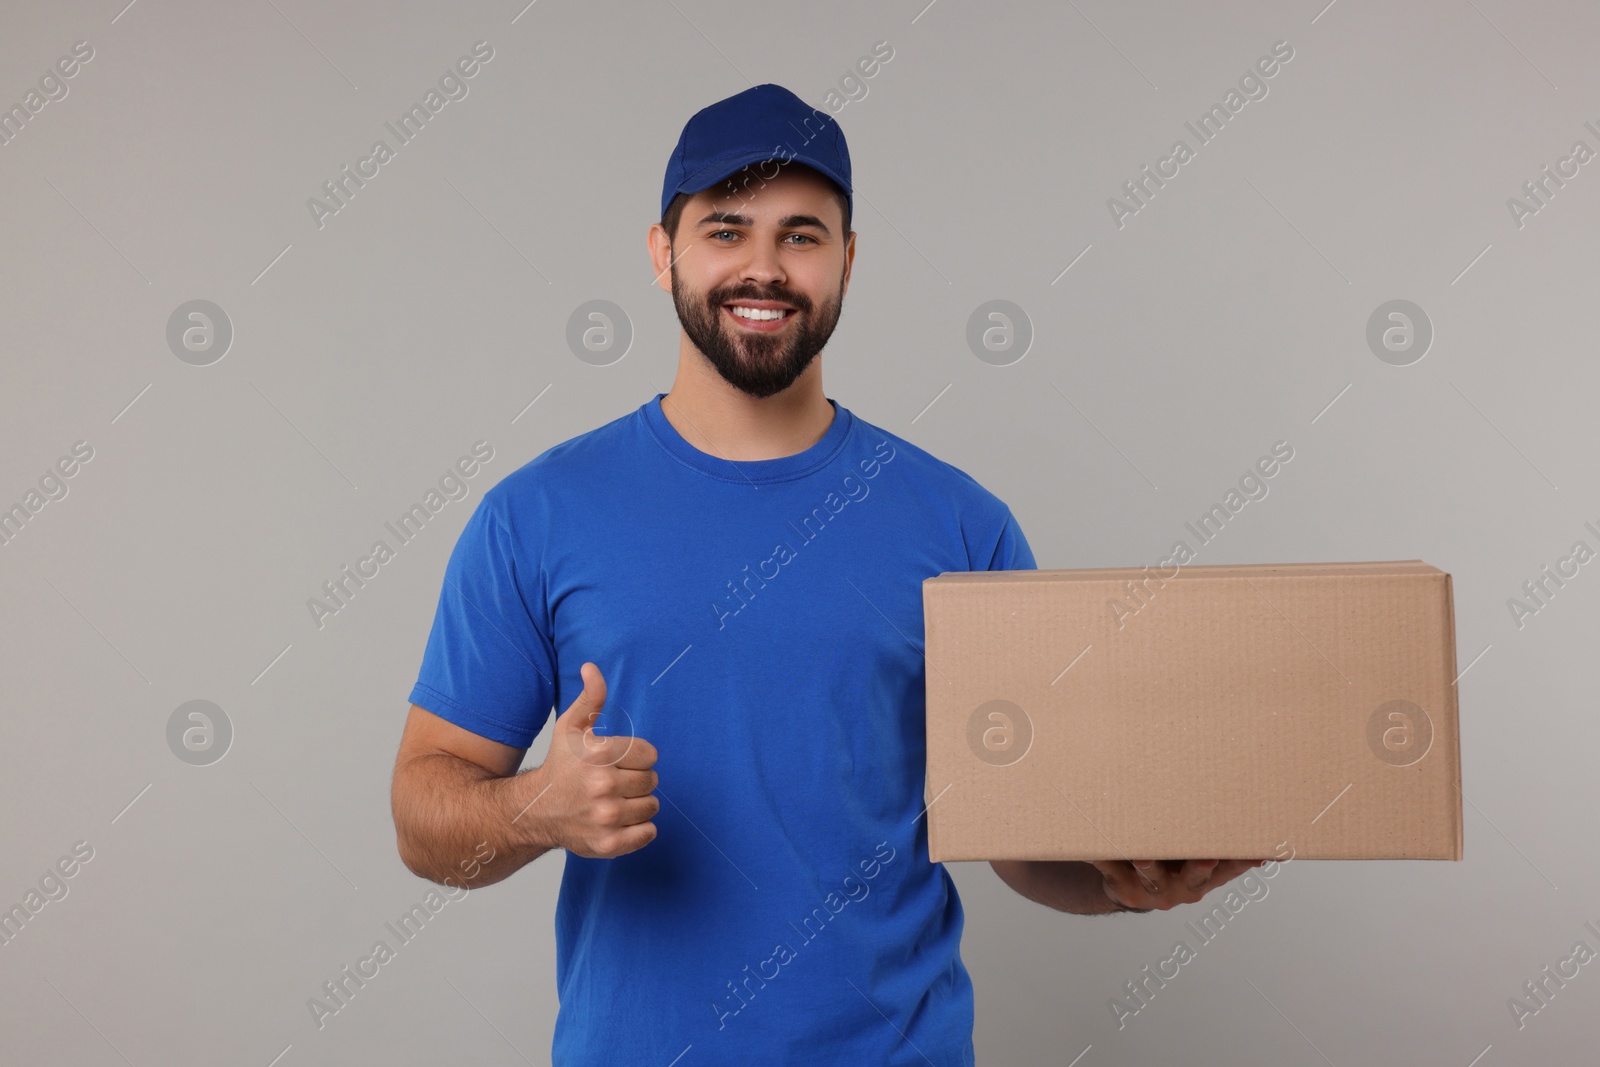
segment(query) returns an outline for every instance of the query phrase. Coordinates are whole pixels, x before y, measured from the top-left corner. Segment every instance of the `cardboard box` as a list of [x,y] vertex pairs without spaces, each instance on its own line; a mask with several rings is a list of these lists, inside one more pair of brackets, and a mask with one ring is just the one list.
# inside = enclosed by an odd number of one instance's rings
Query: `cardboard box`
[[931,860],[1273,858],[1384,859],[1462,859],[1462,823],[1453,602],[1450,575],[1418,560],[1371,562],[943,573],[923,582],[926,647],[928,835]]

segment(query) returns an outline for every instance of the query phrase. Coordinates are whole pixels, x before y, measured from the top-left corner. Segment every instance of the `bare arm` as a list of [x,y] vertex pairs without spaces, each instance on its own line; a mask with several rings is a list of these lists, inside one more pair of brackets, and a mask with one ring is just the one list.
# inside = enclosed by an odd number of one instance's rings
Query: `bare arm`
[[467,731],[418,706],[412,704],[396,762],[391,797],[399,853],[407,868],[422,878],[472,889],[499,882],[554,846],[538,838],[538,820],[522,812],[538,793],[537,768],[516,774],[526,750],[503,745]]
[[1131,910],[1120,906],[1105,893],[1104,877],[1091,863],[1076,861],[1042,861],[996,860],[989,863],[1000,879],[1022,896],[1056,910],[1075,914],[1092,915]]
[[652,819],[661,804],[652,794],[658,782],[655,748],[641,737],[596,735],[592,729],[605,705],[606,685],[599,666],[587,661],[580,669],[585,688],[551,726],[551,746],[544,764],[517,774],[526,749],[507,746],[468,731],[416,705],[411,706],[395,767],[391,798],[399,852],[408,870],[435,882],[473,888],[501,881],[548,850],[561,849],[589,858],[613,858],[645,846],[657,836]]

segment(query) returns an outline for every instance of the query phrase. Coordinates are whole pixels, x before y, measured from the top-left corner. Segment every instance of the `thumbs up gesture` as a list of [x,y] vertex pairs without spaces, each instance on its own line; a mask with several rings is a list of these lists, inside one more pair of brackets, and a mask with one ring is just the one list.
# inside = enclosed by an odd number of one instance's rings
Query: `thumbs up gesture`
[[579,670],[585,687],[569,707],[555,721],[548,756],[538,769],[528,772],[531,795],[525,817],[532,820],[532,831],[543,844],[589,858],[613,858],[639,849],[654,840],[657,830],[651,820],[660,810],[660,801],[651,794],[659,782],[653,767],[659,753],[643,738],[594,734],[594,728],[605,707],[606,684],[599,666],[586,661]]

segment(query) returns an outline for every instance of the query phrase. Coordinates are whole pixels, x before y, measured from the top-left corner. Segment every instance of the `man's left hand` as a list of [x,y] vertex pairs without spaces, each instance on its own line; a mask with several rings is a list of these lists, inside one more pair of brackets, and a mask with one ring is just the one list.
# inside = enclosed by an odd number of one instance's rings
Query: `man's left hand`
[[1168,910],[1180,904],[1197,902],[1207,893],[1251,869],[1266,864],[1269,860],[1190,860],[1090,861],[1104,878],[1104,891],[1109,899],[1125,908],[1136,910]]

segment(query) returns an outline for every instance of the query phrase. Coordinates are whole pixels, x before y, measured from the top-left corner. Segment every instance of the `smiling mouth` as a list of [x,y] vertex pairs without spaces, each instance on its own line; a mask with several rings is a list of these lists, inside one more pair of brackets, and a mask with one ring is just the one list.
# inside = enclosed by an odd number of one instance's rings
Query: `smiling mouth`
[[796,308],[760,308],[737,304],[724,304],[723,309],[744,328],[760,331],[771,331],[780,328],[797,314]]
[[724,306],[737,316],[753,320],[774,320],[785,317],[794,313],[794,309],[787,307],[763,307],[733,303],[729,303]]

